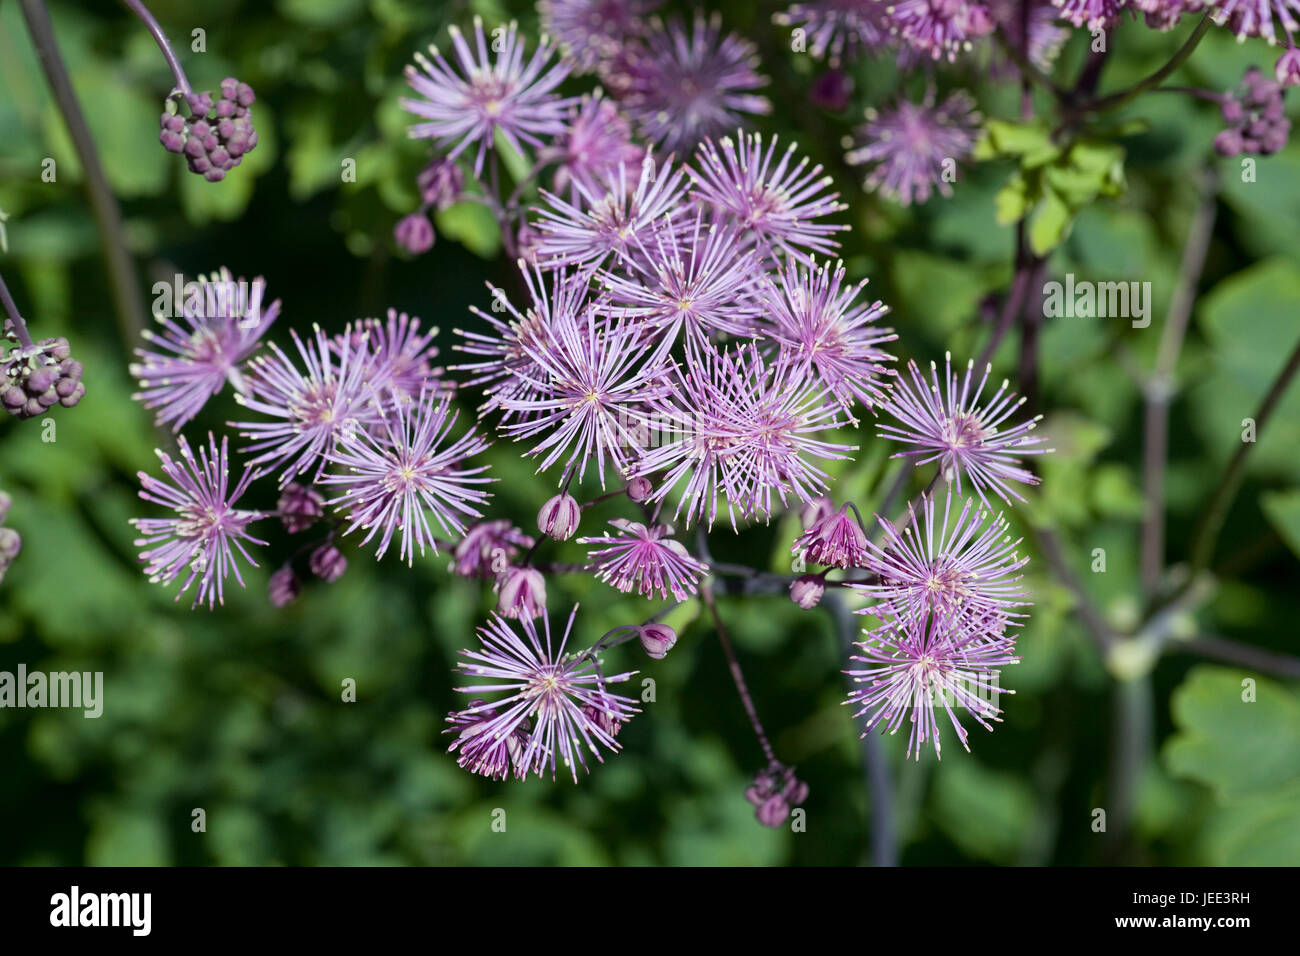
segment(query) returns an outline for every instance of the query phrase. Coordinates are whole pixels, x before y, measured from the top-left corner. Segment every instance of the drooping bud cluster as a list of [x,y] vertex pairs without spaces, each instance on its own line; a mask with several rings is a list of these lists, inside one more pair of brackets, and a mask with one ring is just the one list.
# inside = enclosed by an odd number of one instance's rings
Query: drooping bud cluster
[[2,581],[9,567],[21,551],[22,542],[20,534],[11,528],[3,527],[3,523],[7,516],[11,503],[11,497],[6,493],[0,490],[0,581]]
[[1236,93],[1225,96],[1222,105],[1222,114],[1227,126],[1215,137],[1214,148],[1221,156],[1232,157],[1244,154],[1270,155],[1283,149],[1288,141],[1291,125],[1284,112],[1284,85],[1267,77],[1258,68],[1252,67],[1245,72],[1242,86]]
[[762,825],[774,828],[781,826],[789,816],[792,808],[800,806],[807,798],[809,793],[808,785],[795,777],[793,768],[774,762],[766,769],[757,774],[752,785],[746,791],[745,797],[756,809],[756,817]]
[[42,339],[26,349],[19,342],[7,322],[4,339],[0,339],[0,403],[8,413],[22,419],[40,416],[56,404],[66,407],[74,407],[85,394],[81,363],[72,358],[68,341],[63,337]]
[[244,155],[256,148],[258,136],[252,122],[250,108],[256,98],[250,86],[233,78],[225,78],[214,98],[213,92],[193,93],[184,98],[192,115],[187,119],[177,113],[176,99],[168,99],[166,112],[161,115],[160,142],[168,151],[186,156],[189,169],[211,182],[221,181],[228,171],[239,165]]

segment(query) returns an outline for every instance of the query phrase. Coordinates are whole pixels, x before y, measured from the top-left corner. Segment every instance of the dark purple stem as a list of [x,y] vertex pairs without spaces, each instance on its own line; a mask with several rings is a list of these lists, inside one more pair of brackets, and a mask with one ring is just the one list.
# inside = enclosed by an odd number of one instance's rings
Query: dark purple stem
[[743,673],[713,597],[710,583],[706,583],[700,592],[703,601],[709,609],[714,621],[717,634],[738,692],[761,748],[770,764],[777,761],[761,722],[744,678]]
[[176,87],[187,97],[192,94],[192,89],[185,73],[172,47],[159,23],[145,5],[139,0],[124,0],[125,4],[144,22],[164,56],[176,82]]
[[7,316],[11,323],[15,334],[24,348],[33,348],[33,343],[25,322],[18,309],[4,281],[0,275],[0,303],[6,311]]

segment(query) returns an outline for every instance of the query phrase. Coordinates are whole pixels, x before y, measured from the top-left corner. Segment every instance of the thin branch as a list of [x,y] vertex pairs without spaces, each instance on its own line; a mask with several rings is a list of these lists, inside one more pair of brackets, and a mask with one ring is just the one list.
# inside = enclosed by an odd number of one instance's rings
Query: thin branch
[[164,56],[176,82],[176,87],[187,97],[193,92],[185,73],[165,33],[153,15],[140,0],[123,0],[126,4],[145,24]]
[[16,336],[22,346],[26,349],[33,348],[33,343],[26,324],[15,303],[1,275],[0,278],[0,304],[4,309]]
[[1300,680],[1300,658],[1269,651],[1210,635],[1200,635],[1189,639],[1171,641],[1168,646],[1175,649],[1181,649],[1199,656],[1286,678]]
[[1250,451],[1258,442],[1260,434],[1300,367],[1300,341],[1299,341],[1253,417],[1255,425],[1255,442],[1242,442],[1205,509],[1193,538],[1192,553],[1192,578],[1209,564],[1219,533],[1244,476],[1246,460]]
[[120,331],[127,346],[136,340],[144,329],[143,320],[146,310],[138,288],[124,233],[120,209],[109,185],[90,131],[59,53],[48,11],[40,0],[20,0],[20,6],[40,62],[81,162],[91,207],[98,229],[114,298]]
[[1067,561],[1057,538],[1051,529],[1036,527],[1031,529],[1043,554],[1059,578],[1071,592],[1076,602],[1076,608],[1087,630],[1092,635],[1104,657],[1115,643],[1115,634]]
[[[883,867],[898,866],[898,849],[894,821],[894,800],[892,776],[879,733],[867,733],[860,736],[864,772],[870,796],[872,833],[871,854],[873,865]],[[850,654],[857,628],[854,616],[838,595],[828,593],[822,600],[832,613],[845,655]]]
[[1165,520],[1164,481],[1167,458],[1169,408],[1173,393],[1173,380],[1213,231],[1217,207],[1217,177],[1208,169],[1202,173],[1202,197],[1193,219],[1183,253],[1179,277],[1164,325],[1154,371],[1145,384],[1144,466],[1143,473],[1145,510],[1141,546],[1141,580],[1143,589],[1149,598],[1157,592],[1164,569],[1164,538]]
[[737,689],[756,736],[769,764],[776,763],[775,755],[761,722],[744,678],[743,673],[713,596],[710,582],[706,582],[700,590],[701,597],[713,617],[717,634]]

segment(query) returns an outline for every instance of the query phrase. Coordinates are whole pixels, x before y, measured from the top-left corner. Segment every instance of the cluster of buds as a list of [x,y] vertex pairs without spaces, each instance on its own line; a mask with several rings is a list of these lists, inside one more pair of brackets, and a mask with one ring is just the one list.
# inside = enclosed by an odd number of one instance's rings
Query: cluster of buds
[[0,581],[2,581],[9,567],[21,550],[22,542],[21,537],[17,531],[3,526],[11,504],[11,496],[0,490]]
[[808,798],[809,786],[795,777],[794,769],[774,761],[767,769],[758,773],[750,787],[746,790],[745,797],[756,809],[756,817],[762,825],[774,828],[782,825],[789,816],[792,808],[800,806]]
[[223,80],[216,98],[212,92],[192,93],[184,98],[192,115],[187,119],[177,113],[177,100],[169,97],[166,110],[161,116],[160,142],[168,151],[186,156],[189,170],[212,182],[222,181],[228,171],[239,165],[244,155],[256,148],[258,137],[252,122],[250,108],[256,97],[251,87],[232,78]]
[[1235,95],[1227,94],[1222,101],[1222,115],[1227,126],[1215,137],[1214,148],[1221,156],[1232,157],[1243,154],[1271,155],[1284,148],[1288,140],[1291,125],[1284,112],[1284,85],[1267,77],[1257,68],[1251,67],[1245,73],[1242,86]]
[[4,339],[0,339],[0,404],[10,414],[22,419],[40,416],[56,404],[66,407],[74,407],[85,394],[81,363],[72,358],[68,341],[63,337],[42,339],[28,348],[21,345],[10,324],[6,323]]

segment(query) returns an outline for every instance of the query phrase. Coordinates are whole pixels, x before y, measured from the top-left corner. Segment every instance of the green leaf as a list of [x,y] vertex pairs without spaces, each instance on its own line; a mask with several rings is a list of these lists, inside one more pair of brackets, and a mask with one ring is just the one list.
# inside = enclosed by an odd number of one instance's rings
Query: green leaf
[[1059,245],[1067,233],[1072,221],[1072,215],[1070,207],[1061,196],[1048,187],[1031,214],[1029,220],[1028,236],[1031,249],[1036,255],[1045,256]]
[[934,771],[934,812],[941,828],[969,855],[999,862],[1013,862],[1023,845],[1034,816],[1034,798],[1026,782],[1011,774],[989,769],[958,749],[951,758],[944,760]]
[[1300,556],[1300,489],[1294,489],[1284,492],[1267,492],[1261,495],[1261,505],[1270,522],[1296,555]]
[[[1223,802],[1300,782],[1300,701],[1293,690],[1263,677],[1232,669],[1204,666],[1194,669],[1173,695],[1171,711],[1179,730],[1165,747],[1165,758],[1172,771],[1210,786]],[[1255,701],[1245,700],[1244,680],[1254,680]]]
[[490,210],[477,202],[462,202],[434,213],[438,234],[460,242],[477,255],[485,259],[494,259],[501,249],[501,234],[497,223]]
[[1000,225],[1013,224],[1023,218],[1029,205],[1028,186],[1022,174],[1017,171],[1008,182],[996,195],[996,222]]

